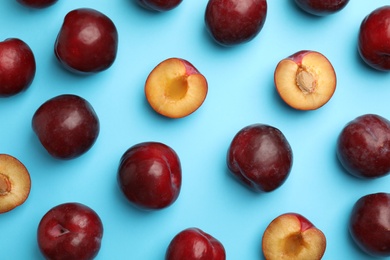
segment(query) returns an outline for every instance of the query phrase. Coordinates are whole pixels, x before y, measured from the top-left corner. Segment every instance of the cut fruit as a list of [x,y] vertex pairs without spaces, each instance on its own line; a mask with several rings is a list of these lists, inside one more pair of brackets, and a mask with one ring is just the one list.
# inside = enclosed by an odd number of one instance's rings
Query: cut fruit
[[286,213],[279,216],[272,221],[266,229],[263,235],[262,244],[262,248],[265,259],[270,260],[289,260],[304,259],[317,260],[321,259],[324,254],[326,247],[326,238],[322,231],[317,228],[307,219],[301,215],[296,213]]
[[170,58],[160,63],[152,70],[147,79],[145,85],[145,92],[146,98],[152,108],[158,113],[164,116],[172,118],[179,118],[187,116],[197,110],[203,103],[206,97],[208,89],[207,79],[190,63],[184,59],[176,58]]
[[275,69],[274,80],[276,89],[282,99],[290,106],[299,110],[314,110],[319,108],[328,102],[335,92],[336,86],[336,73],[330,61],[321,53],[314,51],[300,51],[280,61]]
[[12,156],[5,154],[0,154],[0,213],[4,213],[10,211],[20,205],[24,203],[29,195],[31,187],[31,181],[29,173],[26,167],[17,159]]

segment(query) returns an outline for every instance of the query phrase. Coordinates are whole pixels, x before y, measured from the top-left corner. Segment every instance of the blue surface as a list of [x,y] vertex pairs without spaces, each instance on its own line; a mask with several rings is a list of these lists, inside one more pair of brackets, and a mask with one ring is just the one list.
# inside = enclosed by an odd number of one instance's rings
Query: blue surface
[[[365,194],[381,191],[390,191],[390,176],[367,182],[348,175],[340,166],[336,158],[335,147],[337,136],[346,123],[358,116],[367,113],[376,113],[389,118],[390,74],[374,71],[363,64],[357,53],[357,35],[361,21],[369,12],[382,5],[386,1],[352,1],[339,13],[321,18],[308,15],[297,9],[292,0],[268,0],[268,15],[263,29],[259,35],[249,43],[230,48],[222,48],[214,43],[205,30],[204,15],[207,0],[185,0],[177,9],[164,13],[149,12],[138,7],[135,0],[121,0],[101,1],[92,0],[60,1],[52,7],[42,10],[33,10],[21,6],[13,0],[1,0],[0,5],[0,39],[18,37],[30,45],[36,57],[37,71],[33,84],[26,92],[13,97],[0,99],[0,152],[11,154],[23,162],[29,170],[32,178],[32,188],[28,200],[21,206],[10,212],[0,215],[0,258],[7,260],[42,259],[36,243],[36,230],[41,217],[52,207],[61,203],[75,201],[91,206],[100,216],[105,227],[101,249],[97,259],[139,259],[152,260],[163,259],[167,246],[175,234],[188,227],[199,227],[222,241],[227,253],[227,259],[253,260],[262,258],[260,246],[263,232],[272,219],[285,212],[297,212],[303,214],[325,233],[327,240],[327,249],[323,259],[371,259],[354,245],[347,231],[348,216],[355,201]],[[127,148],[142,141],[160,141],[174,148],[182,162],[183,180],[181,193],[177,201],[169,208],[153,212],[140,211],[129,204],[119,190],[116,180],[116,173],[120,157]],[[271,193],[259,194],[249,191],[228,174],[225,159],[227,149],[234,135],[242,128],[253,123],[266,123],[279,128],[290,142],[295,157],[291,174],[283,186]],[[53,53],[54,41],[67,11],[80,7],[92,7],[108,15],[116,24],[119,35],[118,57],[110,70],[91,76],[77,76],[66,71],[58,65]],[[70,161],[62,161],[51,158],[41,146],[31,128],[32,115],[43,102],[52,97],[64,93],[77,94],[89,100],[100,118],[101,132],[93,148],[81,157]],[[334,97],[323,107],[314,111],[297,111],[285,105],[276,93],[273,83],[273,72],[279,60],[302,49],[316,50],[326,55],[336,69],[338,84]],[[194,114],[182,119],[170,120],[157,115],[146,102],[143,90],[145,80],[150,71],[161,61],[171,57],[181,57],[193,63],[208,79],[209,91],[205,103]]]

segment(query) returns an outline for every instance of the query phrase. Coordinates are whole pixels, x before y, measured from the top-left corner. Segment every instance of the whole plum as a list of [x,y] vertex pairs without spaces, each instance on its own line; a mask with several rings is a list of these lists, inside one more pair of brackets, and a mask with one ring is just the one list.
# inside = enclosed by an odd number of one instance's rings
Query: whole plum
[[267,4],[266,0],[209,0],[205,13],[205,20],[206,28],[217,43],[226,46],[231,46],[250,41],[256,36],[257,36],[262,29],[265,23],[267,14]]
[[372,114],[366,114],[361,116],[360,116],[348,123],[342,130],[338,138],[337,145],[337,155],[340,162],[347,172],[357,177],[366,178],[375,178],[384,176],[390,173],[390,121],[378,115]]
[[236,134],[231,143],[227,155],[227,164],[230,172],[245,184],[256,191],[261,191],[268,192],[274,190],[283,184],[289,175],[292,167],[293,159],[293,154],[289,143],[281,131],[275,127],[263,124],[254,124],[243,128]]

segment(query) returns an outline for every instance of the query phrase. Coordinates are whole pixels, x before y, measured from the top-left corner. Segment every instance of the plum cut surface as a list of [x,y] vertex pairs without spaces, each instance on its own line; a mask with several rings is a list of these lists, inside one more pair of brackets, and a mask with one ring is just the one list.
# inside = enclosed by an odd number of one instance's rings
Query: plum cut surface
[[170,118],[181,118],[193,113],[204,103],[208,90],[208,84],[206,78],[189,62],[180,58],[169,58],[158,64],[150,73],[145,83],[145,96],[150,105],[157,113]]
[[320,108],[328,102],[335,92],[337,80],[335,71],[330,61],[321,53],[314,51],[300,51],[280,61],[277,65],[274,75],[274,80],[276,89],[281,98],[290,106],[299,110],[312,110]]
[[4,213],[12,210],[18,206],[22,205],[25,202],[29,195],[31,187],[31,180],[30,175],[26,167],[19,160],[12,156],[7,154],[0,154],[0,213]]
[[263,235],[262,242],[262,249],[265,259],[270,260],[278,260],[282,259],[289,260],[303,259],[320,260],[324,255],[326,248],[326,238],[323,232],[317,228],[306,218],[300,214],[296,213],[285,213],[275,218],[267,227]]

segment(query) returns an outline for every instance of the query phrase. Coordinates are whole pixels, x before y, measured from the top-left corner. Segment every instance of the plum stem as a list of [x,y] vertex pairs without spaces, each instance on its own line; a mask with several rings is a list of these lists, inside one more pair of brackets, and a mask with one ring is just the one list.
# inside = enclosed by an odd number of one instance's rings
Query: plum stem
[[64,227],[60,224],[57,224],[57,225],[53,227],[50,231],[50,234],[54,237],[59,237],[66,234],[70,232],[69,230]]

